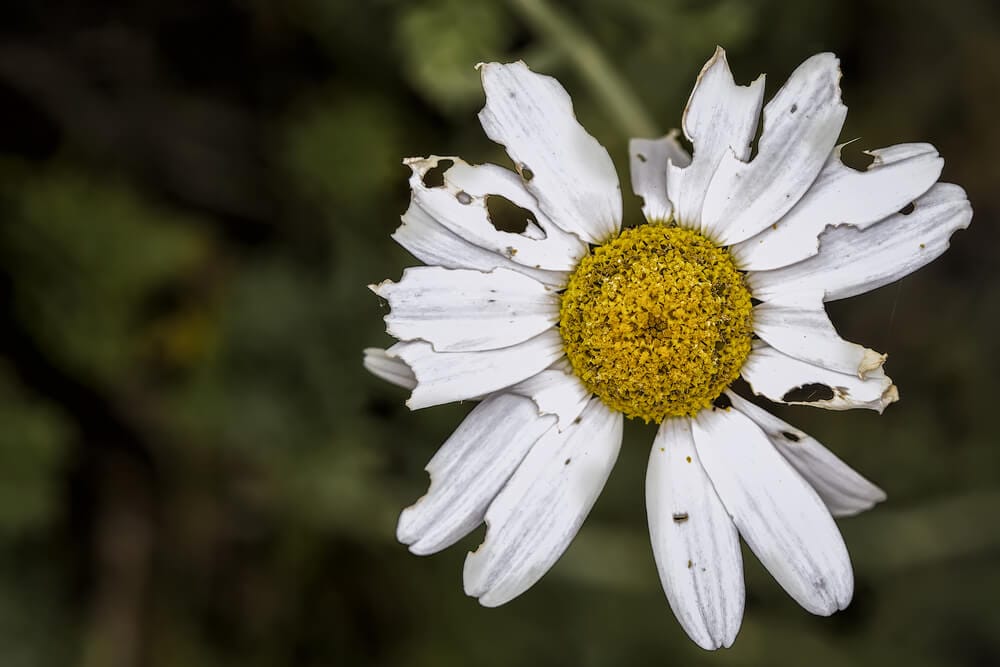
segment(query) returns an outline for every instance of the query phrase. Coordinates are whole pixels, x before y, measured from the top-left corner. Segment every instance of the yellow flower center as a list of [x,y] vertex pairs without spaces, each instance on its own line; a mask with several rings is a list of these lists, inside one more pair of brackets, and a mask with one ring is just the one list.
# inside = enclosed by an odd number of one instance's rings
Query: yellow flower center
[[569,363],[586,387],[611,408],[631,417],[658,423],[671,416],[692,415],[709,406],[738,375],[751,347],[751,296],[729,253],[696,232],[664,224],[652,223],[624,230],[619,236],[585,256],[571,276],[561,302],[560,329]]

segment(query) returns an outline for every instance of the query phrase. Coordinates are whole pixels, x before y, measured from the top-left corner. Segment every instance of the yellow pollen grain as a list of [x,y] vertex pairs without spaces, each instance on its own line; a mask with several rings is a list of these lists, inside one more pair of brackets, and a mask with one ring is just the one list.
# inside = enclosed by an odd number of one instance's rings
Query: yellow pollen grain
[[571,276],[561,301],[560,328],[568,361],[585,386],[611,408],[631,417],[658,423],[671,416],[693,415],[710,405],[737,376],[750,350],[752,330],[752,302],[742,274],[736,269],[728,252],[697,233],[665,224],[648,224],[624,230],[619,236],[585,256]]

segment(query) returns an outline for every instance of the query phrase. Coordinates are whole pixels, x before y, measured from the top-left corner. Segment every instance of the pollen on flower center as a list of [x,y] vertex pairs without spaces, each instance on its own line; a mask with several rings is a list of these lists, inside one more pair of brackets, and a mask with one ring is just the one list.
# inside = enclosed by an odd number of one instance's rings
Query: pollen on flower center
[[741,273],[736,269],[728,252],[696,232],[663,224],[647,224],[624,230],[617,238],[599,247],[582,260],[570,278],[561,302],[560,329],[569,363],[586,387],[611,408],[631,417],[658,423],[671,416],[693,415],[710,404],[736,378],[750,350],[752,302]]

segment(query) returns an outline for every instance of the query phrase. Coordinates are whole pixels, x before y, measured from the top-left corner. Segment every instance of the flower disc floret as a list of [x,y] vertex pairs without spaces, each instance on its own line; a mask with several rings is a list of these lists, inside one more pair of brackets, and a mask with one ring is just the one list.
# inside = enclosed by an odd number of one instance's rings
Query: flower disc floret
[[569,362],[584,385],[612,409],[631,417],[659,423],[667,417],[693,415],[710,405],[737,377],[750,350],[752,331],[752,301],[743,276],[734,265],[729,253],[694,231],[664,224],[648,224],[624,230],[619,236],[585,256],[571,276],[561,301],[560,330]]

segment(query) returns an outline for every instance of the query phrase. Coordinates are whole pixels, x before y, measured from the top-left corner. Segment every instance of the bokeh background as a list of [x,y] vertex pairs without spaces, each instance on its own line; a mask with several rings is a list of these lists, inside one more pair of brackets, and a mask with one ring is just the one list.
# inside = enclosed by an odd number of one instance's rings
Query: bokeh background
[[[1000,309],[997,216],[1000,205],[1000,8],[990,0],[860,1],[436,0],[110,1],[7,3],[0,19],[0,666],[9,667],[480,665],[1000,665],[1000,452],[996,427]],[[386,308],[364,287],[416,262],[388,239],[409,199],[402,157],[438,153],[506,164],[506,156],[482,135],[475,116],[483,101],[474,63],[521,58],[564,82],[583,123],[611,152],[626,183],[628,133],[675,128],[695,76],[718,42],[726,47],[739,82],[766,71],[771,93],[808,54],[832,49],[843,61],[849,163],[865,166],[861,149],[931,140],[947,158],[943,178],[966,186],[977,216],[945,257],[902,282],[829,307],[843,335],[884,351],[903,398],[883,415],[782,408],[778,413],[813,434],[888,491],[888,503],[842,523],[858,577],[855,602],[833,618],[815,618],[796,607],[748,554],[748,610],[736,648],[709,655],[688,642],[665,602],[648,547],[642,480],[653,428],[629,422],[620,462],[580,536],[555,568],[531,591],[503,608],[487,611],[461,592],[461,563],[482,532],[436,557],[415,558],[393,539],[397,512],[425,491],[423,466],[470,407],[466,404],[408,412],[403,392],[363,373],[361,348],[389,344],[381,319]],[[639,221],[638,202],[626,195],[627,222]]]

